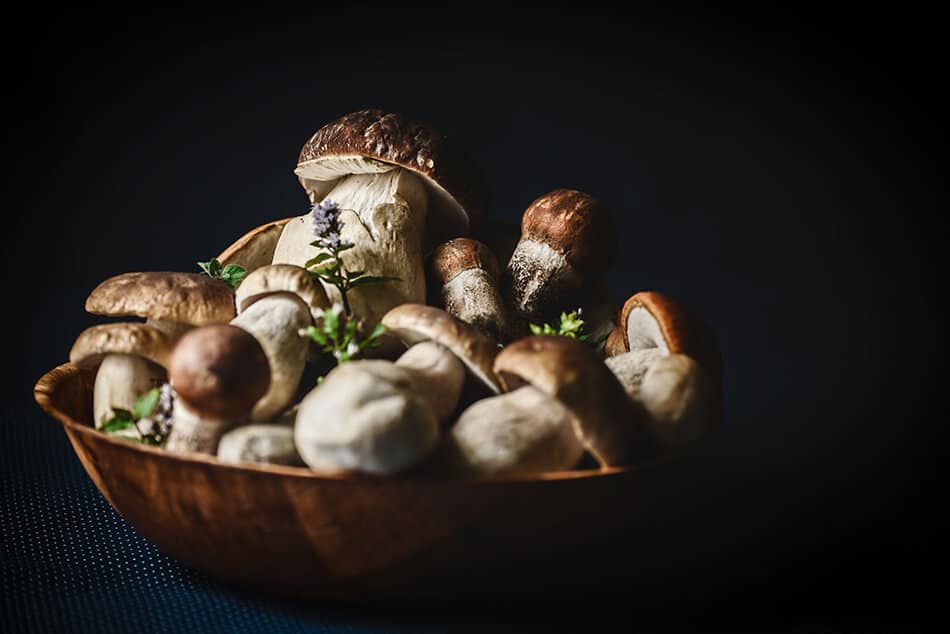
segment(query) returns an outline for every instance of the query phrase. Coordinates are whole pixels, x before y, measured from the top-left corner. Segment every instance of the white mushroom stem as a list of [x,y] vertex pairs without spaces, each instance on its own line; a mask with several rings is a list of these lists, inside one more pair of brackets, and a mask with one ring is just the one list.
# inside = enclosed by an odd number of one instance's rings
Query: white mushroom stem
[[425,341],[414,345],[399,357],[395,363],[399,367],[410,370],[420,398],[425,401],[437,420],[442,421],[446,420],[455,408],[460,397],[465,377],[465,366],[453,353],[446,348],[432,341]]
[[281,424],[254,424],[240,426],[229,431],[221,437],[217,450],[217,457],[224,462],[235,463],[265,463],[303,466],[303,462],[295,448],[293,427]]
[[270,387],[263,397],[256,403],[249,416],[252,421],[271,421],[291,404],[303,373],[308,352],[308,343],[298,332],[311,324],[310,312],[306,304],[295,294],[280,292],[265,297],[255,302],[230,322],[247,331],[257,339],[266,354],[270,367]]
[[113,409],[119,408],[131,411],[137,399],[150,389],[159,385],[164,381],[165,371],[158,365],[140,356],[124,354],[112,354],[104,356],[96,374],[93,393],[94,425],[99,428],[114,415]]
[[294,429],[295,444],[302,458],[312,470],[322,473],[359,472],[378,474],[393,474],[412,466],[428,454],[434,446],[438,435],[439,422],[417,381],[419,374],[414,370],[381,360],[356,360],[339,365],[301,401]]
[[189,330],[193,328],[192,325],[180,322],[151,318],[147,318],[145,324],[166,333],[176,339]]
[[473,268],[461,272],[442,287],[442,299],[446,312],[477,327],[481,331],[490,335],[499,340],[508,335],[510,328],[507,322],[505,306],[495,280],[485,269]]
[[[403,303],[423,302],[425,297],[425,278],[422,246],[428,203],[428,194],[421,180],[407,170],[378,162],[364,161],[368,169],[385,170],[371,173],[355,173],[341,178],[323,196],[337,203],[341,211],[340,220],[343,224],[341,239],[356,246],[340,255],[348,271],[364,270],[375,276],[391,276],[399,279],[387,283],[356,287],[347,296],[353,315],[367,324],[376,324],[389,309]],[[286,224],[276,247],[273,262],[303,265],[321,251],[311,245],[315,239],[312,216],[308,214],[291,220]],[[341,303],[341,297],[335,285],[323,284],[332,303]],[[358,161],[351,169],[364,169]]]
[[647,421],[656,439],[665,446],[672,447],[687,444],[700,438],[713,424],[716,419],[714,389],[706,372],[690,357],[680,354],[669,354],[657,347],[633,351],[608,358],[605,362],[618,378],[628,395],[635,401],[642,404],[648,415]]
[[512,304],[515,311],[522,316],[528,318],[537,318],[552,310],[559,310],[571,296],[580,290],[583,280],[581,276],[563,255],[547,244],[532,240],[522,240],[518,244],[508,264],[507,268],[511,283]]
[[477,401],[466,409],[451,429],[448,454],[453,462],[450,467],[461,471],[486,475],[522,474],[569,469],[575,466],[583,455],[584,449],[573,430],[570,413],[557,401],[536,388],[528,385],[507,393]]
[[174,452],[188,451],[202,453],[215,454],[220,440],[224,433],[234,426],[237,421],[228,421],[203,418],[188,407],[180,397],[175,399],[173,406],[173,424],[165,445],[166,450]]

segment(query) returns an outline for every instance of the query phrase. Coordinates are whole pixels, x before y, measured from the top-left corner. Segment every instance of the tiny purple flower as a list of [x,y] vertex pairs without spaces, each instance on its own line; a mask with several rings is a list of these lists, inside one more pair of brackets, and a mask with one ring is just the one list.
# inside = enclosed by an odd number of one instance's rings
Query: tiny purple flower
[[330,234],[339,234],[342,228],[342,223],[339,222],[340,211],[337,203],[329,199],[326,199],[321,202],[314,205],[311,210],[315,235],[324,239]]

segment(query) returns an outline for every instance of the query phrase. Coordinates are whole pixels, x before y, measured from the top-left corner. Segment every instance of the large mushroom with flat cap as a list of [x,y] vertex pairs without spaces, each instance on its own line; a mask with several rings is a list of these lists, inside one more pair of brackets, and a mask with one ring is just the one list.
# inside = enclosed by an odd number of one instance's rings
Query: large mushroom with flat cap
[[622,309],[620,323],[608,339],[607,367],[617,376],[630,398],[644,408],[654,436],[662,445],[669,447],[690,443],[704,436],[721,423],[721,362],[716,342],[710,329],[696,314],[669,296],[655,292],[640,292],[630,297]]
[[644,415],[640,407],[628,398],[622,386],[593,350],[581,342],[567,337],[542,335],[522,338],[505,347],[496,357],[493,369],[508,389],[527,384],[558,400],[570,413],[574,432],[581,445],[604,467],[626,464],[639,455],[637,444],[642,434]]
[[81,368],[96,370],[93,394],[93,413],[94,424],[97,429],[112,417],[115,409],[132,410],[136,401],[141,395],[164,381],[166,365],[176,339],[166,332],[143,323],[109,323],[90,327],[83,331],[75,341],[69,354],[70,362]]
[[485,244],[473,239],[461,237],[453,239],[438,246],[429,259],[433,280],[440,290],[441,306],[450,314],[473,325],[488,336],[500,342],[508,336],[510,328],[508,322],[507,311],[499,289],[500,268],[495,257]]
[[176,336],[192,327],[215,323],[226,323],[235,316],[234,296],[231,287],[223,281],[198,273],[153,271],[124,273],[107,279],[98,285],[87,298],[85,308],[89,313],[113,317],[134,316],[145,318],[148,325]]
[[438,437],[440,424],[448,420],[458,403],[466,376],[466,368],[486,390],[497,393],[499,389],[490,366],[497,349],[493,342],[472,326],[434,307],[406,304],[395,308],[384,316],[382,322],[388,330],[411,346],[394,362],[375,360],[351,361],[336,367],[319,386],[310,392],[300,404],[295,427],[295,441],[300,455],[313,470],[320,472],[338,472],[357,471],[380,474],[396,473],[415,465],[432,450]]
[[[374,325],[387,310],[402,303],[425,301],[424,253],[434,245],[467,232],[471,224],[481,216],[487,204],[487,190],[477,166],[446,136],[403,115],[366,109],[343,116],[319,129],[302,147],[295,172],[313,204],[330,199],[339,205],[343,226],[341,240],[356,245],[341,256],[349,270],[366,270],[370,275],[397,277],[398,281],[355,288],[347,295],[355,317]],[[308,214],[287,222],[276,246],[273,263],[303,264],[319,253],[310,243],[316,240]],[[325,285],[332,301],[340,302],[336,287]]]
[[269,364],[263,348],[256,338],[241,328],[228,324],[216,324],[193,329],[179,339],[169,358],[168,371],[169,382],[176,394],[173,407],[174,423],[165,445],[169,451],[188,451],[214,454],[224,433],[247,419],[254,405],[267,391],[270,381]]
[[610,213],[605,206],[588,194],[571,189],[557,189],[534,200],[522,216],[521,237],[507,265],[505,285],[513,310],[523,318],[533,322],[550,321],[567,308],[579,305],[586,284],[599,279],[612,263],[616,248],[615,228]]

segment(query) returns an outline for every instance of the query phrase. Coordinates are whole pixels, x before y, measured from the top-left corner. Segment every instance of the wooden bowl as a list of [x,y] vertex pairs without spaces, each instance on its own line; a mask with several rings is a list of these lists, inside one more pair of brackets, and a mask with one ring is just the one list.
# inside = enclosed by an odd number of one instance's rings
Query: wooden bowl
[[144,536],[182,563],[223,580],[274,593],[372,600],[411,595],[455,597],[502,593],[539,593],[554,588],[592,588],[634,575],[632,560],[649,546],[637,542],[632,529],[645,514],[681,461],[671,460],[639,468],[574,471],[491,479],[454,479],[429,476],[378,477],[317,475],[307,469],[270,465],[232,465],[202,454],[179,454],[106,435],[91,427],[93,373],[65,363],[44,375],[35,386],[35,401],[60,422],[85,470],[109,503]]
[[[371,600],[412,595],[442,597],[539,594],[552,590],[586,589],[593,591],[636,574],[636,556],[648,549],[632,531],[682,463],[674,457],[643,467],[584,470],[492,479],[455,479],[421,475],[383,478],[366,476],[322,476],[305,469],[272,465],[232,465],[203,454],[178,454],[100,433],[91,426],[93,373],[65,363],[44,375],[35,386],[35,401],[61,423],[85,470],[112,507],[159,548],[189,566],[223,580],[274,593]],[[251,270],[270,262],[286,217],[249,230],[217,257],[224,264],[236,262]]]

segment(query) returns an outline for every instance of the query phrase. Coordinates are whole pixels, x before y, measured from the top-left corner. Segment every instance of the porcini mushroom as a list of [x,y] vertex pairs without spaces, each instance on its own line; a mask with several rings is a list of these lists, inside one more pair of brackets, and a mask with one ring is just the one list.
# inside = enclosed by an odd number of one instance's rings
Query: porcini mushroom
[[513,310],[529,321],[550,321],[568,307],[577,306],[585,284],[598,279],[609,267],[614,257],[616,248],[615,230],[609,211],[599,202],[588,194],[576,190],[560,189],[546,194],[533,201],[523,214],[521,238],[507,265],[505,285]]
[[312,470],[323,472],[356,471],[381,474],[398,472],[416,464],[431,451],[438,436],[439,424],[447,420],[455,408],[462,390],[466,366],[489,391],[498,392],[498,387],[491,370],[492,359],[497,349],[491,341],[472,326],[434,307],[406,304],[394,308],[384,316],[382,322],[388,330],[412,346],[394,362],[375,360],[352,361],[334,368],[322,383],[305,397],[300,405],[295,427],[295,440],[299,453]]
[[174,344],[174,338],[167,333],[143,323],[109,323],[90,327],[82,332],[73,344],[69,357],[71,362],[81,368],[97,369],[93,392],[93,418],[96,429],[111,418],[115,408],[132,410],[137,399],[144,393],[161,384],[165,377],[165,367]]
[[308,307],[314,321],[322,315],[322,310],[330,307],[331,303],[323,287],[315,281],[308,271],[302,267],[289,264],[271,264],[259,267],[245,277],[235,292],[235,303],[238,315],[242,313],[255,302],[271,294],[282,291],[294,293],[300,297]]
[[[269,421],[278,415],[292,403],[305,367],[309,346],[308,340],[301,336],[300,332],[312,323],[311,307],[298,293],[286,291],[259,293],[256,300],[247,304],[240,314],[232,320],[230,324],[244,329],[257,339],[265,352],[270,366],[270,384],[267,392],[254,406],[250,416],[253,421]],[[253,275],[266,270],[261,267]]]
[[706,369],[715,386],[721,385],[721,359],[714,335],[706,323],[694,312],[669,296],[658,292],[644,291],[633,295],[625,302],[620,315],[620,336],[622,343],[617,346],[626,351],[634,351],[644,349],[656,349],[667,354],[678,353],[690,356]]
[[431,257],[430,264],[435,284],[441,291],[441,306],[450,314],[473,325],[487,335],[500,342],[508,337],[509,329],[505,306],[499,290],[499,266],[494,256],[485,244],[470,238],[455,238],[437,247]]
[[252,424],[237,427],[223,434],[217,447],[217,457],[224,462],[235,463],[265,463],[295,466],[303,466],[304,464],[295,447],[293,426],[277,424]]
[[621,323],[610,336],[611,355],[606,360],[606,365],[618,378],[632,401],[642,405],[647,414],[648,423],[656,440],[668,447],[680,445],[695,441],[721,423],[721,363],[717,346],[710,330],[695,314],[668,296],[654,292],[640,292],[627,299],[621,314]]
[[465,410],[451,427],[443,455],[449,469],[464,474],[493,475],[527,474],[570,469],[577,464],[585,451],[573,429],[572,415],[559,401],[529,384],[509,392],[476,401]]
[[191,327],[215,323],[226,323],[235,316],[234,296],[230,287],[224,282],[199,273],[153,271],[125,273],[109,278],[98,285],[87,298],[84,308],[90,313],[114,317],[121,316],[136,316],[146,318],[147,324],[177,337]]
[[193,329],[179,339],[169,358],[168,371],[169,383],[176,393],[173,409],[174,423],[165,446],[169,451],[189,451],[215,454],[221,436],[230,428],[246,420],[253,406],[267,391],[270,381],[269,364],[263,348],[255,337],[243,329],[229,324],[216,324]]
[[[488,194],[477,167],[443,135],[404,116],[376,110],[364,110],[346,115],[320,128],[302,147],[295,172],[313,204],[328,199],[338,203],[343,224],[341,240],[356,245],[342,257],[350,270],[366,270],[372,275],[397,277],[398,281],[357,287],[347,295],[355,317],[374,325],[388,309],[403,303],[425,301],[423,254],[430,246],[464,233],[485,208]],[[319,252],[310,244],[315,238],[308,214],[289,221],[279,237],[273,262],[303,265]],[[340,302],[336,287],[324,284],[332,301]]]
[[637,455],[637,442],[643,429],[645,415],[637,404],[627,397],[622,386],[593,350],[581,342],[567,337],[542,335],[522,338],[504,347],[494,360],[494,371],[509,389],[527,383],[556,399],[570,412],[574,431],[581,445],[604,467],[625,464]]
[[272,263],[277,242],[284,226],[291,218],[272,221],[256,227],[239,238],[218,255],[217,258],[222,265],[235,264],[240,266],[250,273],[261,267]]

